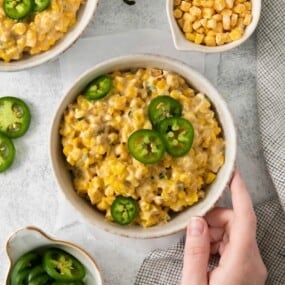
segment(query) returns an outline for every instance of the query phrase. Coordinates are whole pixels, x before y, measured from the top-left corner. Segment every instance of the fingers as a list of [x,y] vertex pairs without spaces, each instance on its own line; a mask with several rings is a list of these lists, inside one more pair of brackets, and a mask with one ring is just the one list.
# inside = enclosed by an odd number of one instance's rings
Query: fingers
[[251,199],[246,187],[240,175],[239,171],[236,171],[230,186],[232,195],[232,201],[235,218],[242,229],[248,230],[251,229],[251,232],[255,232],[256,228],[256,220]]
[[224,228],[231,220],[233,216],[233,213],[231,209],[223,208],[215,208],[206,214],[205,218],[209,226],[214,227],[220,228]]
[[184,254],[184,260],[182,276],[182,285],[204,285],[208,284],[207,275],[208,262],[209,258],[210,250],[210,241],[207,223],[205,221],[203,218],[192,218],[187,228],[186,240]]

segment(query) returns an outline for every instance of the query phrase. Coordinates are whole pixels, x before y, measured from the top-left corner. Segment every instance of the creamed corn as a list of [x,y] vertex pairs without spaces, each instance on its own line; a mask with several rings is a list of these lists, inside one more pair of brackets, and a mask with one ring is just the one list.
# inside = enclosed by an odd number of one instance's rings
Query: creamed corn
[[33,14],[24,20],[18,21],[8,18],[3,9],[3,0],[0,0],[0,59],[8,62],[12,60],[17,60],[23,57],[24,54],[34,55],[47,50],[51,48],[68,30],[72,26],[76,23],[77,12],[80,6],[85,0],[52,0],[49,8],[41,12]]
[[[196,91],[179,75],[163,70],[146,68],[127,71],[116,71],[110,74],[113,81],[113,87],[108,96],[97,101],[88,101],[82,94],[78,96],[75,102],[69,105],[64,114],[60,128],[61,140],[64,154],[73,174],[73,181],[76,191],[80,196],[85,198],[100,211],[104,212],[107,219],[112,220],[110,209],[112,203],[116,197],[120,195],[133,198],[138,202],[139,210],[135,223],[145,227],[166,223],[171,217],[171,212],[179,212],[197,202],[205,196],[206,186],[214,181],[218,171],[224,162],[224,141],[218,121],[209,101],[204,94]],[[151,100],[160,95],[168,95],[179,101],[183,107],[182,116],[191,122],[194,128],[194,139],[192,147],[189,153],[183,157],[175,158],[166,153],[160,163],[145,165],[136,160],[129,154],[127,145],[128,137],[135,131],[139,129],[151,129],[152,126],[148,118],[148,106]]]

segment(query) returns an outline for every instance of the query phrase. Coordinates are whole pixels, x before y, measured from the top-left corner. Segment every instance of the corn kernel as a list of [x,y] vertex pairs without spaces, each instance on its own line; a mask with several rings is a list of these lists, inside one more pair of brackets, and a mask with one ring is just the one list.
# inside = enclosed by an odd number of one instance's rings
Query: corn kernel
[[188,12],[191,6],[192,5],[188,2],[184,1],[182,1],[180,7],[181,10],[185,12]]
[[197,17],[200,17],[202,13],[202,10],[199,8],[195,6],[194,6],[192,7],[191,7],[189,11],[190,13],[191,14]]
[[226,6],[225,0],[215,0],[214,7],[215,10],[219,12],[223,10]]
[[240,14],[246,11],[246,6],[243,4],[239,4],[235,6],[234,5],[233,11],[238,14]]
[[175,6],[179,6],[181,4],[181,0],[174,0],[174,4]]
[[215,30],[217,25],[216,20],[212,19],[208,20],[207,24],[207,28]]
[[173,13],[174,17],[177,19],[181,18],[183,14],[183,12],[179,9],[175,9]]
[[251,23],[252,17],[252,15],[251,14],[247,14],[244,18],[243,24],[246,26],[247,26]]
[[191,32],[192,32],[192,29],[193,31],[192,25],[190,21],[185,21],[183,27],[183,31],[188,33]]
[[223,16],[223,22],[222,20],[224,30],[230,30],[231,28],[231,21],[230,16]]
[[225,0],[226,4],[226,7],[231,9],[232,7],[233,9],[234,4],[234,0]]
[[185,36],[187,40],[194,42],[195,40],[195,34],[193,33],[186,33]]
[[216,46],[216,41],[214,36],[206,36],[204,39],[205,44],[208,46]]
[[214,6],[214,0],[201,0],[201,6],[205,8],[213,8]]
[[212,18],[213,14],[214,16],[215,10],[212,8],[203,8],[202,12],[203,16],[203,18],[209,19]]
[[237,25],[238,21],[238,15],[234,13],[231,15],[231,27],[235,27]]
[[186,22],[187,21],[193,22],[197,19],[196,16],[193,15],[189,13],[184,13],[183,18]]
[[230,32],[229,35],[232,41],[234,41],[240,39],[242,37],[242,33],[240,28],[236,28]]
[[195,38],[194,42],[197,44],[201,44],[204,38],[204,35],[202,34],[197,33],[195,34]]

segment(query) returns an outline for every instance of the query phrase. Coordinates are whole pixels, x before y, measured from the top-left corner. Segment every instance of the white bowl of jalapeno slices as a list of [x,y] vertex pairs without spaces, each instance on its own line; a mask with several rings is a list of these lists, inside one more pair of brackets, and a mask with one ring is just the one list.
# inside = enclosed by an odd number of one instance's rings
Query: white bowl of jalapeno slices
[[64,0],[60,1],[54,0],[0,0],[0,23],[1,33],[0,56],[0,71],[15,71],[33,67],[54,59],[74,43],[81,35],[91,20],[95,12],[97,6],[98,0]]
[[212,85],[201,75],[184,63],[171,58],[154,55],[137,54],[111,59],[92,68],[82,75],[67,92],[57,108],[52,124],[50,138],[50,154],[52,167],[59,186],[67,200],[79,211],[88,223],[118,235],[137,238],[152,238],[172,234],[185,228],[191,216],[202,216],[213,207],[222,194],[231,178],[236,158],[236,132],[232,118],[224,99]]
[[66,241],[54,239],[50,237],[43,231],[35,227],[29,226],[18,230],[11,235],[8,240],[6,246],[6,252],[10,262],[10,267],[7,274],[6,285],[34,284],[51,285],[69,284],[80,285],[103,285],[103,280],[98,266],[92,257],[84,250],[75,244]]

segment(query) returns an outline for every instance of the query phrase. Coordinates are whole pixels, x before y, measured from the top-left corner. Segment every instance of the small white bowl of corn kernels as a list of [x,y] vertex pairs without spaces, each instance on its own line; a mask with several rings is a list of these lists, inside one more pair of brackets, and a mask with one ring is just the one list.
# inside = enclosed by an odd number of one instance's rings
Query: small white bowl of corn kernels
[[259,21],[261,8],[261,0],[167,0],[167,10],[168,18],[175,47],[179,50],[190,51],[197,51],[209,53],[216,52],[221,52],[229,50],[238,46],[247,40],[253,33]]

